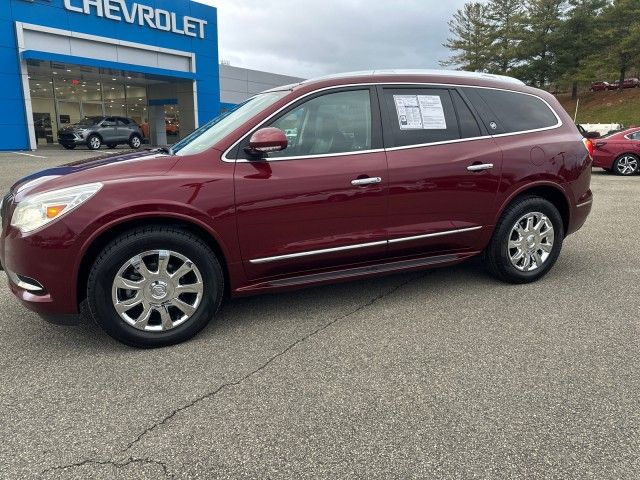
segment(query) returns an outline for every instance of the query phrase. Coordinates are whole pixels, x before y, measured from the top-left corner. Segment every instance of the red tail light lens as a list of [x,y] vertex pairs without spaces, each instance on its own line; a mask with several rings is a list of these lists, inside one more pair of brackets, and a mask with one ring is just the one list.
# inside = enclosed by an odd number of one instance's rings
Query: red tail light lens
[[593,158],[594,149],[594,145],[592,140],[584,137],[583,142],[591,158],[592,156]]

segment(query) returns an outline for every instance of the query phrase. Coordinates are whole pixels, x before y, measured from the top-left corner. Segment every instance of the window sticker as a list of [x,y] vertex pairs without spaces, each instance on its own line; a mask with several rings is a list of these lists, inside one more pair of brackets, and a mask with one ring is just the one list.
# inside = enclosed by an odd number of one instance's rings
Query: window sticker
[[401,130],[415,130],[419,129],[432,130],[438,130],[447,129],[446,121],[444,111],[440,97],[436,95],[394,95],[394,101],[396,108],[399,124]]

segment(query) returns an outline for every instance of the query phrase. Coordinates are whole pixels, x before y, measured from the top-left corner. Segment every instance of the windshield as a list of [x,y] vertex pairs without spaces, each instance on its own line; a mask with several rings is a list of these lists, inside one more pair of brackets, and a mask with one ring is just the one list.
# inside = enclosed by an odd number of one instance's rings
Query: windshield
[[102,120],[103,117],[86,117],[76,124],[78,125],[83,126],[90,126],[94,125],[98,123]]
[[182,156],[200,153],[208,149],[251,118],[280,99],[287,95],[290,91],[277,91],[257,95],[237,106],[232,110],[224,113],[219,116],[198,129],[173,146],[171,152]]

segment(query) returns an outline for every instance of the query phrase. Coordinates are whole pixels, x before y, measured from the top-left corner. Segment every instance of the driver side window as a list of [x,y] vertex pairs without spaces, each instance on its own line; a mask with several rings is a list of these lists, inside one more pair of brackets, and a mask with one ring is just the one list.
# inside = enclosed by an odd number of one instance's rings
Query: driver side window
[[292,109],[268,126],[275,127],[285,132],[289,143],[286,150],[268,153],[268,158],[279,158],[334,154],[370,150],[372,146],[372,123],[370,93],[368,89],[332,93],[314,98]]

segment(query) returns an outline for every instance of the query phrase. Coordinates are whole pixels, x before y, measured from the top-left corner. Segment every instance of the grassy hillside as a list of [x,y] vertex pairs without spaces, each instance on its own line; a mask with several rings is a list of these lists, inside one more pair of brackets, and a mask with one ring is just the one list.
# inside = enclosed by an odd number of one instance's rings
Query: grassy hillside
[[[617,91],[591,92],[584,92],[579,94],[580,102],[577,119],[577,123],[621,123],[627,126],[640,125],[640,88]],[[576,101],[571,99],[569,94],[560,94],[557,98],[573,119],[575,113]]]

